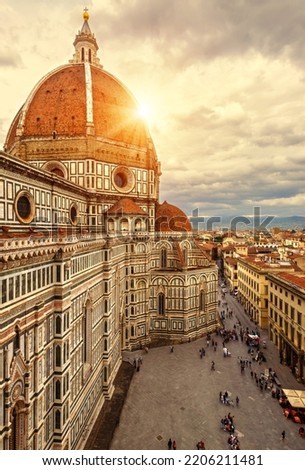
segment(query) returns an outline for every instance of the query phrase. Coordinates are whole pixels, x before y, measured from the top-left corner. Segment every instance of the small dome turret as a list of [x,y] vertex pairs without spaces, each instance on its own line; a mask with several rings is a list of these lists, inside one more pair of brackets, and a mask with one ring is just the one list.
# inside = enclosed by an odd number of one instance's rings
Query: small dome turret
[[191,224],[188,218],[184,212],[179,208],[164,201],[162,204],[158,205],[156,212],[155,230],[158,232],[191,232],[192,228]]

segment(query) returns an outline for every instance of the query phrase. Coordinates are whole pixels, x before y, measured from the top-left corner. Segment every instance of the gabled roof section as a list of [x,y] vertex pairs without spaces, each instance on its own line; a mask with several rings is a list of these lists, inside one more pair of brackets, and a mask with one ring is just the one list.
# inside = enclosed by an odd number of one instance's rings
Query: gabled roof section
[[135,215],[148,216],[148,214],[139,206],[131,199],[127,198],[123,198],[119,200],[118,200],[114,205],[109,208],[107,212],[106,212],[108,216],[113,215],[111,216],[128,215]]

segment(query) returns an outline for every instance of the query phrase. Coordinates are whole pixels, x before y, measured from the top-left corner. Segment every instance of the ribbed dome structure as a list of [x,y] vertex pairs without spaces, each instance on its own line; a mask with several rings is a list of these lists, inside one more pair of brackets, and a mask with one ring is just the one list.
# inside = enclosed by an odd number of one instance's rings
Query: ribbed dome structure
[[173,231],[178,232],[191,232],[192,228],[191,224],[188,218],[184,212],[179,208],[164,201],[162,204],[157,207],[156,213],[155,230],[158,232],[169,232]]
[[[6,142],[6,151],[13,153],[14,143],[18,140],[32,140],[36,138],[65,138],[86,137],[88,127],[92,129],[94,136],[141,147],[146,145],[148,136],[146,129],[138,113],[138,106],[135,100],[123,85],[110,74],[93,65],[83,64],[72,64],[61,67],[50,73],[40,81],[24,105],[18,113],[9,131]],[[90,89],[87,87],[90,79]]]
[[[148,129],[140,115],[137,101],[128,89],[115,77],[103,69],[97,56],[98,45],[88,23],[89,16],[84,13],[84,23],[74,42],[75,52],[69,64],[61,66],[49,73],[38,82],[11,124],[5,143],[5,151],[28,161],[71,160],[71,153],[78,159],[89,158],[111,162],[117,164],[124,164],[127,157],[139,167],[151,169],[157,169],[157,159]],[[127,156],[126,148],[130,151]]]

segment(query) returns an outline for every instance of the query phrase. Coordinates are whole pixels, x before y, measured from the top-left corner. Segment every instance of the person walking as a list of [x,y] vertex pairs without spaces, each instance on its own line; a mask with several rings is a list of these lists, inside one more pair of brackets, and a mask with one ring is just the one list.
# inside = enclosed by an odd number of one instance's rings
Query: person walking
[[285,430],[283,430],[281,434],[282,437],[280,438],[284,441],[285,440],[285,436],[286,436]]
[[169,438],[167,446],[168,446],[168,450],[171,450],[172,448],[172,442],[171,438]]
[[176,448],[176,441],[174,440],[172,444],[172,449],[175,450],[176,450],[177,446]]

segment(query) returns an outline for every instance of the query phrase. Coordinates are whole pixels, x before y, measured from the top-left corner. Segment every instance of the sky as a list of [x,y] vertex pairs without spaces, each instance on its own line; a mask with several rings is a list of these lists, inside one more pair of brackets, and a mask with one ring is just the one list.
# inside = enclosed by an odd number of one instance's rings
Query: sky
[[10,123],[36,84],[46,73],[70,60],[74,51],[73,42],[83,23],[82,12],[86,5],[89,10],[91,31],[95,34],[99,47],[99,56],[104,69],[114,75],[128,87],[140,104],[148,110],[148,124],[162,168],[161,187],[161,202],[165,200],[181,208],[189,215],[197,208],[199,216],[252,215],[255,207],[260,207],[261,214],[282,216],[305,215],[305,15],[304,0],[92,0],[87,2],[75,0],[1,0],[0,45],[0,145],[2,149]]

